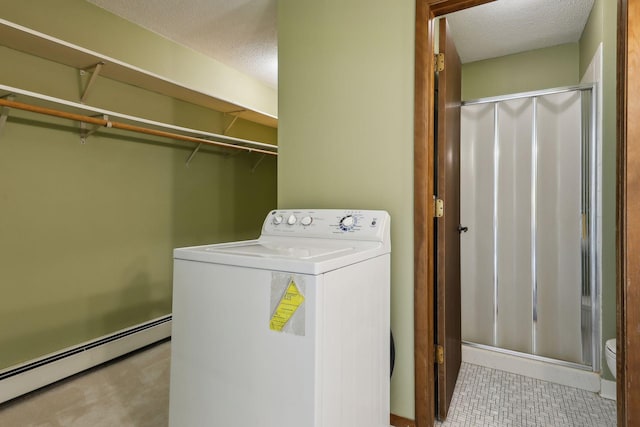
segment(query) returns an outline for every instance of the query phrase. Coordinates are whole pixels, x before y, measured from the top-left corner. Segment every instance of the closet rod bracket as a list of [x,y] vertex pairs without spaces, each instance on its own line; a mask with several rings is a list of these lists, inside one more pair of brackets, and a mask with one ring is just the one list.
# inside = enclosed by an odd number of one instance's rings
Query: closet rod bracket
[[[93,126],[85,122],[81,121],[80,124],[80,136],[81,144],[86,144],[88,138],[96,132],[99,128],[104,126],[95,125]],[[109,115],[102,115],[96,115],[90,117],[99,117],[106,121],[106,127],[110,127]]]
[[264,159],[266,156],[266,154],[262,154],[262,155],[257,161],[254,165],[251,170],[251,173],[254,174],[257,168]]
[[94,84],[101,71],[101,70],[105,63],[101,61],[94,65],[90,67],[80,70],[80,74],[81,76],[88,72],[92,72],[91,76],[87,84],[81,97],[80,102],[84,104],[86,99],[88,96],[90,90]]
[[202,145],[202,143],[199,143],[191,153],[186,161],[186,167],[190,167],[190,164],[192,160],[200,149]]

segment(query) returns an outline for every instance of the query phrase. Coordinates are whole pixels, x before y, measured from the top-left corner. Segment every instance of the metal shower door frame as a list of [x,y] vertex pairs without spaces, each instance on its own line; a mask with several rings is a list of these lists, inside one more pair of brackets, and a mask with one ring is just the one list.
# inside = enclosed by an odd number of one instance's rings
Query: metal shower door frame
[[[597,171],[598,159],[598,144],[602,144],[597,137],[597,83],[577,85],[484,98],[463,102],[462,106],[482,104],[494,104],[494,165],[498,158],[498,102],[527,98],[531,98],[533,103],[532,132],[532,174],[531,231],[532,281],[531,285],[532,299],[532,353],[536,353],[537,293],[537,263],[535,238],[537,233],[537,227],[535,214],[537,197],[537,134],[536,130],[537,98],[542,96],[576,91],[580,91],[581,113],[581,157],[582,191],[581,202],[582,206],[583,230],[581,245],[582,249],[581,322],[583,364],[560,360],[496,347],[497,335],[498,268],[497,229],[497,166],[494,170],[493,187],[494,212],[493,217],[494,230],[493,261],[494,274],[493,281],[493,328],[494,346],[468,342],[464,344],[482,348],[488,348],[509,354],[586,370],[599,371],[601,366],[601,332],[600,323],[601,309],[600,305],[601,283],[601,254],[598,244],[601,240],[601,231],[598,225],[598,218],[601,214],[601,200],[598,196],[598,190],[601,186],[600,175]],[[582,308],[585,298],[590,303],[589,319],[584,319],[585,314]],[[590,340],[588,351],[584,349],[586,339]]]

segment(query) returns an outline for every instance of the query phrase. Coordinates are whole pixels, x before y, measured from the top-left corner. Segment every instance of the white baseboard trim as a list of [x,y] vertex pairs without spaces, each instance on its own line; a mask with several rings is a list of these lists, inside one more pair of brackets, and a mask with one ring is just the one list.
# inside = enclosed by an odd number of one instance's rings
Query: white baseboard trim
[[7,401],[116,358],[164,339],[171,337],[171,314],[153,320],[58,352],[0,371],[0,404]]
[[594,392],[600,392],[601,382],[600,374],[589,371],[539,361],[479,348],[469,346],[462,344],[462,361],[533,378]]
[[617,392],[616,389],[616,382],[608,380],[602,379],[601,384],[600,396],[604,398],[616,401]]

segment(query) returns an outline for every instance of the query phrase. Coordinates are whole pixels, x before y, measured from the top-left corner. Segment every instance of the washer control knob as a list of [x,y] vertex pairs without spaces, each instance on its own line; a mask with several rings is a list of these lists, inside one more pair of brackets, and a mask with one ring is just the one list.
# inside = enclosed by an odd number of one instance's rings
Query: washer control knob
[[294,225],[297,221],[297,219],[295,215],[291,214],[288,218],[287,220],[287,224],[290,225]]
[[306,216],[301,219],[301,223],[303,226],[307,226],[311,224],[313,220],[311,216]]
[[354,227],[355,223],[355,218],[351,215],[347,215],[340,220],[340,225],[339,223],[340,228],[344,231],[348,231],[352,229]]
[[273,224],[278,225],[280,225],[283,221],[283,217],[280,215],[275,215],[273,219]]

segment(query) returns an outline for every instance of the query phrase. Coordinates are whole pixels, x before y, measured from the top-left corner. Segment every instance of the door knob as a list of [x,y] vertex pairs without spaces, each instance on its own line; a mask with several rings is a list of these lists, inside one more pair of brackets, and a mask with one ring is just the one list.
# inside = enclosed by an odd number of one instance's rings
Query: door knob
[[468,227],[464,226],[463,227],[460,223],[457,228],[457,229],[460,234],[464,232],[465,234],[468,230]]

